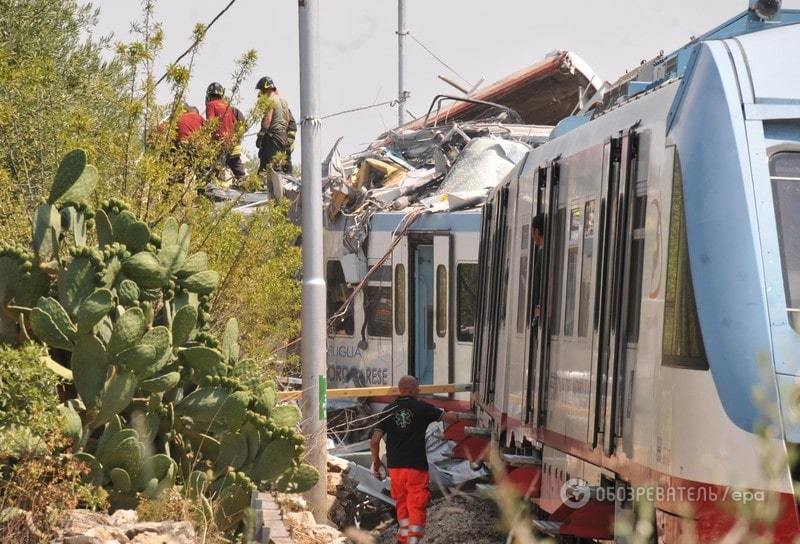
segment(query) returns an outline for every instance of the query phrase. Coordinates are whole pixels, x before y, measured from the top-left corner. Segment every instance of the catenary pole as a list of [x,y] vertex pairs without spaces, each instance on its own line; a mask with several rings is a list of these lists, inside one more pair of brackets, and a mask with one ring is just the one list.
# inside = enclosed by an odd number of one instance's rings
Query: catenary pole
[[408,93],[405,87],[405,39],[407,34],[406,25],[406,6],[405,0],[398,0],[398,31],[397,29],[398,40],[398,126],[405,125],[405,103]]
[[319,0],[299,0],[299,61],[300,65],[302,169],[302,240],[303,273],[301,318],[302,330],[301,356],[303,395],[302,405],[303,431],[306,441],[306,460],[320,472],[320,481],[307,494],[315,519],[322,524],[327,518],[326,505],[327,457],[326,442],[326,292],[323,271],[323,244],[321,168],[321,123],[319,107]]

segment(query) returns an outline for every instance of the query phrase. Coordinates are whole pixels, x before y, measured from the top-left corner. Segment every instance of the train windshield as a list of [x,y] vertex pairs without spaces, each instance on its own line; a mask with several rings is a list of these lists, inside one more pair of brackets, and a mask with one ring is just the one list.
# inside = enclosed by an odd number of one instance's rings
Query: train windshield
[[794,329],[800,333],[800,152],[780,152],[773,155],[770,160],[770,172],[773,188],[773,195],[778,229],[787,305],[790,321]]

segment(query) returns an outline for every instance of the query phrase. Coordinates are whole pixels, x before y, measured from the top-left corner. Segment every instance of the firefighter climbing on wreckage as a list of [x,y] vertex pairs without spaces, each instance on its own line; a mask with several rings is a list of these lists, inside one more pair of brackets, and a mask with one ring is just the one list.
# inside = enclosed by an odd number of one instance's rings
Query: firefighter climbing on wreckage
[[427,505],[430,497],[428,465],[425,440],[426,430],[429,424],[440,420],[449,425],[458,421],[458,413],[442,410],[416,398],[419,392],[419,382],[412,376],[403,376],[398,383],[400,396],[384,409],[371,437],[370,445],[373,474],[380,479],[387,470],[380,458],[379,452],[381,439],[386,440],[388,474],[391,479],[391,494],[396,503],[396,514],[399,526],[397,542],[401,544],[418,544],[424,535]]
[[256,144],[259,149],[259,172],[263,172],[268,166],[272,166],[274,170],[289,174],[292,174],[292,166],[291,155],[294,145],[297,128],[295,120],[286,100],[280,94],[272,78],[265,76],[258,81],[256,88],[259,92],[259,96],[266,97],[268,102],[257,138]]

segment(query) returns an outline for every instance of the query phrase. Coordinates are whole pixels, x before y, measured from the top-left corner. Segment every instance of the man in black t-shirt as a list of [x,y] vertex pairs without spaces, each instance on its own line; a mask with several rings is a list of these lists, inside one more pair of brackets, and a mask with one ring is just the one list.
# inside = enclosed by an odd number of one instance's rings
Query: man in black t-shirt
[[373,474],[378,478],[382,478],[382,470],[387,470],[380,458],[379,451],[381,438],[386,439],[388,474],[391,479],[391,494],[396,503],[396,510],[399,527],[397,541],[401,544],[417,544],[424,535],[427,504],[430,496],[428,488],[429,478],[425,439],[428,424],[441,420],[449,425],[458,421],[458,413],[444,411],[414,397],[419,393],[419,384],[413,376],[403,376],[397,384],[401,395],[383,411],[372,436],[370,444]]

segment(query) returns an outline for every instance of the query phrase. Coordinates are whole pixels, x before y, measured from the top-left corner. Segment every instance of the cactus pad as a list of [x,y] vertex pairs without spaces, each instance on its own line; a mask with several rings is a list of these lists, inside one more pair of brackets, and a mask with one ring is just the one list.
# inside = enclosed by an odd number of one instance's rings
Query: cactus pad
[[99,289],[87,297],[80,305],[76,313],[77,328],[78,333],[82,334],[91,332],[95,325],[101,321],[114,307],[112,293],[107,289]]
[[168,391],[178,385],[181,377],[179,372],[175,371],[142,381],[139,385],[141,389],[149,393],[159,393]]
[[98,402],[105,383],[108,367],[105,348],[97,338],[91,335],[80,335],[71,356],[71,365],[74,383],[80,397],[88,409],[94,408]]
[[54,205],[77,204],[86,202],[95,188],[98,180],[97,171],[93,165],[88,165],[85,151],[77,148],[66,155],[60,164],[47,202]]
[[290,441],[282,438],[278,438],[269,442],[256,459],[252,474],[254,481],[258,482],[261,481],[273,482],[292,465],[295,457],[294,446]]
[[73,346],[68,337],[62,333],[48,313],[37,307],[31,310],[29,318],[32,330],[34,334],[38,339],[52,347],[60,349],[71,350]]
[[180,350],[179,355],[180,359],[192,369],[204,375],[212,374],[217,375],[225,373],[222,354],[217,350],[202,346],[195,346]]
[[41,204],[36,211],[33,232],[33,246],[36,253],[42,261],[49,261],[56,256],[58,247],[58,240],[61,228],[61,217],[59,211],[55,206],[47,204]]
[[284,427],[295,428],[300,421],[301,413],[297,406],[290,404],[276,406],[271,414],[271,419],[276,427]]
[[175,314],[172,324],[172,341],[174,345],[179,346],[190,340],[197,322],[197,310],[191,306],[187,305],[180,308]]
[[108,347],[109,356],[113,357],[125,350],[134,346],[142,337],[145,331],[147,325],[143,311],[139,308],[131,308],[124,312],[114,325]]
[[106,383],[100,398],[99,411],[92,423],[93,427],[96,428],[104,424],[127,407],[130,403],[132,399],[137,386],[137,381],[133,373],[124,371],[115,375]]
[[133,280],[141,287],[145,289],[151,289],[164,287],[167,283],[169,279],[169,273],[167,269],[161,265],[156,256],[146,251],[142,251],[125,260],[122,269],[124,274],[129,278]]
[[183,280],[184,287],[189,291],[202,295],[206,295],[211,293],[217,288],[219,281],[219,276],[217,272],[212,270],[208,270],[206,271],[196,273]]

